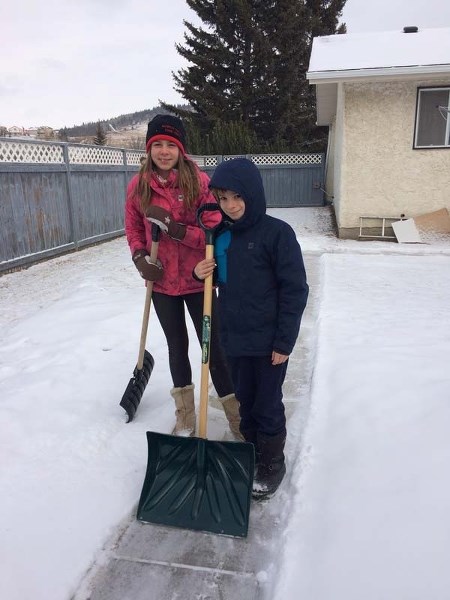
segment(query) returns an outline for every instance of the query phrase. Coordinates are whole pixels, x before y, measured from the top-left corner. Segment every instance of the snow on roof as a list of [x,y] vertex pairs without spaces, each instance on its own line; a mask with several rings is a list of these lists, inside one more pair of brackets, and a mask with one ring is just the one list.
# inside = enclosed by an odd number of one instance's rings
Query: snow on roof
[[327,125],[331,123],[336,110],[337,94],[337,83],[344,81],[383,81],[414,78],[419,79],[427,78],[431,79],[450,75],[450,28],[437,28],[408,33],[402,31],[375,32],[326,36],[314,38],[309,68],[306,77],[312,85],[316,85],[317,125]]
[[327,36],[314,38],[307,79],[315,79],[314,75],[326,72],[357,70],[423,67],[425,71],[438,70],[444,72],[450,72],[450,28],[419,29],[417,33],[405,33],[401,30],[397,31],[359,33]]

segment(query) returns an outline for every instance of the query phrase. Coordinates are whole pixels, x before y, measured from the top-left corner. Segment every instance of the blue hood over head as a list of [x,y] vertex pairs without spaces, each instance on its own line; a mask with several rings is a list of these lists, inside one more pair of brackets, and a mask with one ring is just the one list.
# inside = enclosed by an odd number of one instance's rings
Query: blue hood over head
[[254,225],[266,212],[266,203],[264,189],[261,175],[257,167],[249,160],[245,158],[238,158],[220,163],[215,170],[210,181],[209,186],[211,188],[230,190],[239,194],[245,202],[245,212],[242,218],[237,221],[233,222],[233,229],[243,229]]

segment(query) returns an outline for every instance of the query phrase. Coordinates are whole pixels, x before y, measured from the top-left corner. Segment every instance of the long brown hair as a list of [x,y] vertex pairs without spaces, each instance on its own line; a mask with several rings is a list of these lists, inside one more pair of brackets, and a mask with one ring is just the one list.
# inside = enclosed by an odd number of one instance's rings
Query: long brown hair
[[[197,166],[193,161],[184,155],[180,151],[177,166],[177,179],[176,184],[183,194],[183,202],[186,208],[191,209],[200,193],[200,183]],[[140,198],[141,209],[145,214],[151,202],[151,192],[150,179],[154,168],[154,164],[151,158],[150,150],[142,164],[139,173],[139,180],[137,188],[137,193]]]

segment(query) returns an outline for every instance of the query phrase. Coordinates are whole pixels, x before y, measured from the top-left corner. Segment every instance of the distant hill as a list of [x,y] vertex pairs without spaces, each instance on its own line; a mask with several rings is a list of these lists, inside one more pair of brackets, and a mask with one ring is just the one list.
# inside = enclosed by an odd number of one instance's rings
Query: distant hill
[[114,129],[118,130],[135,126],[143,122],[147,122],[154,116],[159,113],[168,113],[163,109],[157,106],[156,108],[148,109],[131,113],[125,114],[115,117],[109,119],[92,122],[87,122],[76,126],[65,128],[64,129],[68,136],[88,136],[95,135],[98,122],[103,126],[105,132],[109,130],[109,124],[111,124]]
[[[79,125],[75,125],[72,127],[64,127],[64,131],[70,136],[89,135],[95,135],[97,128],[97,122],[101,124],[106,132],[110,130],[109,124],[116,130],[131,129],[143,123],[147,124],[155,115],[162,114],[171,114],[166,110],[157,105],[155,108],[149,108],[132,113],[98,121],[93,121]],[[186,110],[187,106],[180,104],[179,107]]]
[[[60,134],[71,141],[79,141],[83,143],[91,143],[91,139],[96,135],[97,127],[99,122],[108,138],[108,145],[130,147],[126,140],[132,140],[132,146],[137,148],[144,144],[147,127],[148,122],[157,114],[171,114],[167,111],[159,106],[153,108],[126,114],[99,121],[83,123],[83,124],[71,127],[61,129]],[[180,105],[180,108],[186,109],[187,105]]]

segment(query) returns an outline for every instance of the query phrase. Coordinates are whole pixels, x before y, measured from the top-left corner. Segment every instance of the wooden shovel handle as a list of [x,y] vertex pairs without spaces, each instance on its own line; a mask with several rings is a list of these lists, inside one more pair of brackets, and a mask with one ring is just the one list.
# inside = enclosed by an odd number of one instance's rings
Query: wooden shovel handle
[[[207,435],[207,420],[208,398],[210,347],[211,322],[213,279],[213,275],[211,274],[205,279],[204,286],[203,320],[202,327],[202,360],[201,373],[200,396],[199,419],[199,437],[206,439]],[[203,213],[209,211],[218,211],[219,207],[217,203],[209,203],[201,206],[197,212],[197,221],[199,225],[205,233],[206,241],[205,259],[209,259],[214,257],[214,233],[218,225],[214,227],[208,227],[203,223],[202,218]]]
[[[140,370],[143,368],[143,364],[145,352],[145,348],[147,337],[149,317],[151,306],[151,300],[153,288],[153,281],[147,281],[146,288],[146,293],[142,323],[138,357],[137,364],[137,369]],[[158,253],[160,230],[157,224],[152,223],[152,244],[150,254],[150,258],[151,262],[156,263]]]
[[[206,439],[207,435],[207,420],[208,398],[209,370],[210,348],[212,300],[212,281],[213,277],[211,273],[205,280],[204,295],[202,333],[202,358],[201,373],[200,396],[199,419],[199,437]],[[214,254],[214,245],[206,245],[206,259],[213,258]]]

